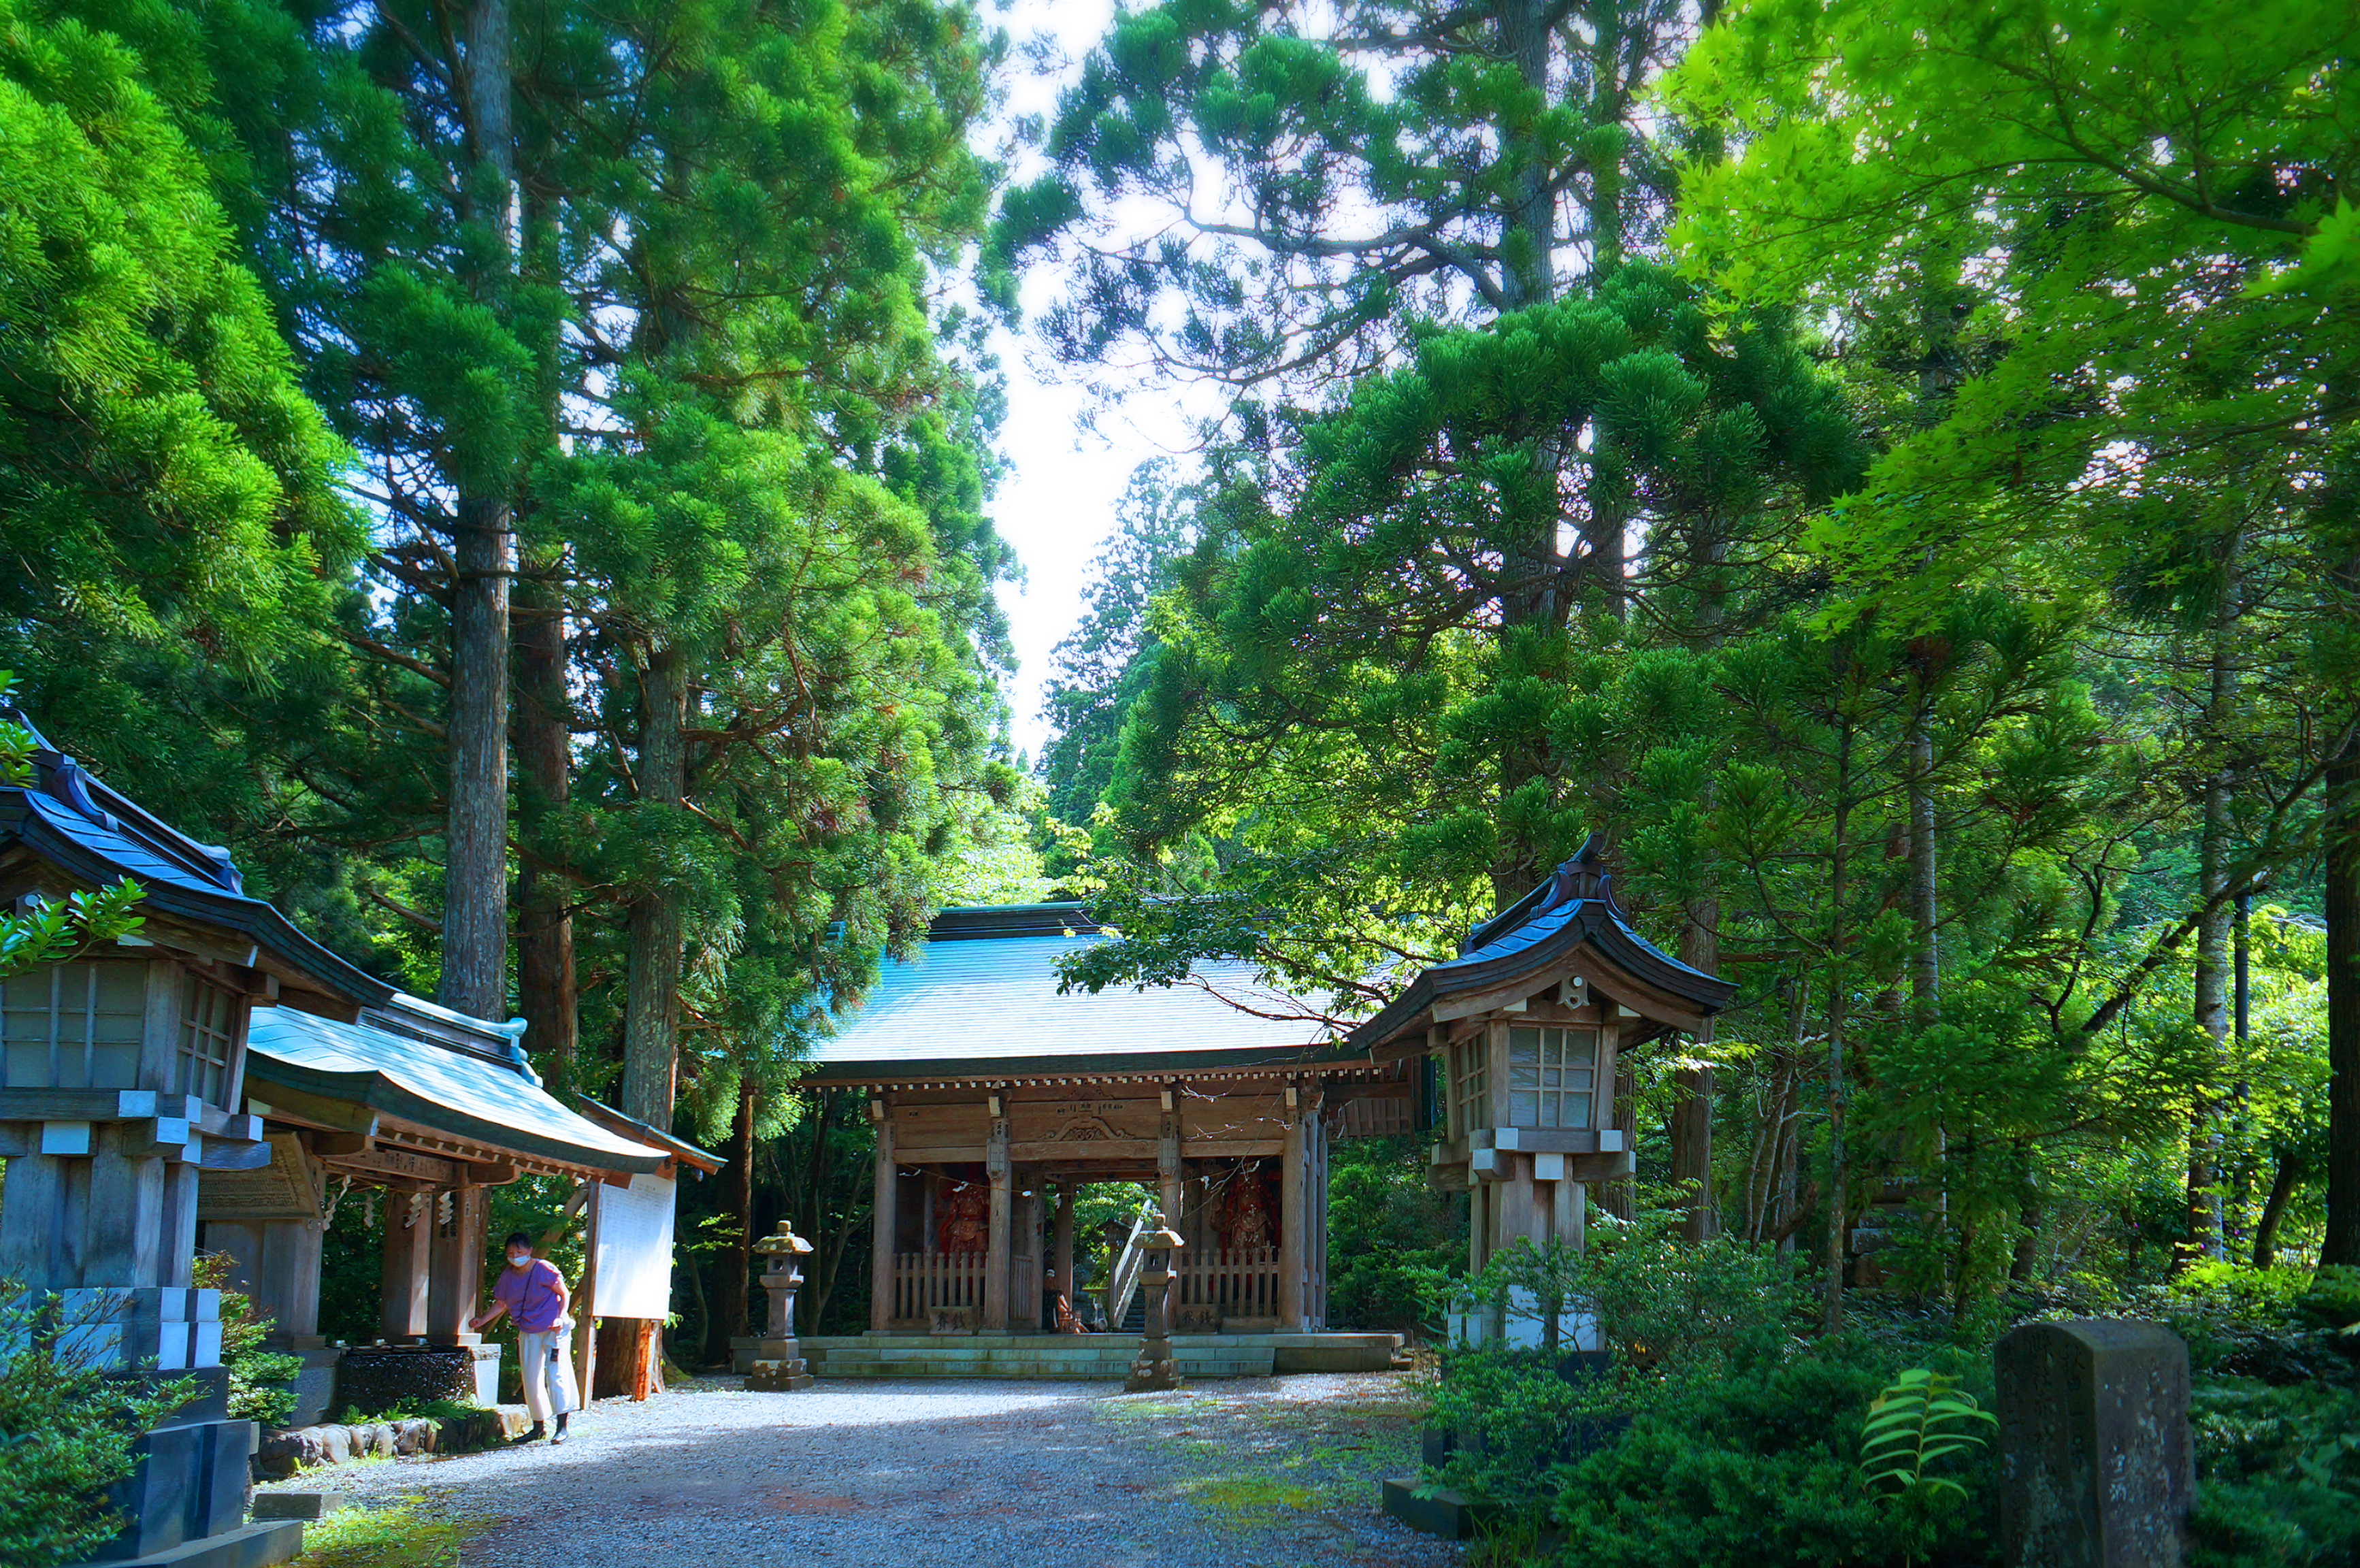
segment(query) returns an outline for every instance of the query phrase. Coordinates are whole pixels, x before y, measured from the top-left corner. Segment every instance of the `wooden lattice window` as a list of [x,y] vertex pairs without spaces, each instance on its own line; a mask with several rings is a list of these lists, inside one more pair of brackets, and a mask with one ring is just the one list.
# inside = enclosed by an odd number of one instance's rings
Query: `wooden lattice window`
[[227,1107],[236,1041],[237,998],[230,992],[191,974],[186,976],[180,1021],[177,1067],[178,1089],[216,1105]]
[[1590,1127],[1597,1086],[1598,1035],[1592,1028],[1512,1027],[1508,1033],[1509,1122],[1517,1127]]
[[1491,1126],[1488,1065],[1489,1045],[1486,1033],[1479,1030],[1474,1036],[1450,1046],[1449,1119],[1451,1137],[1463,1138],[1478,1129]]
[[135,961],[95,961],[45,966],[0,981],[0,1088],[137,1088],[144,1016],[147,965]]

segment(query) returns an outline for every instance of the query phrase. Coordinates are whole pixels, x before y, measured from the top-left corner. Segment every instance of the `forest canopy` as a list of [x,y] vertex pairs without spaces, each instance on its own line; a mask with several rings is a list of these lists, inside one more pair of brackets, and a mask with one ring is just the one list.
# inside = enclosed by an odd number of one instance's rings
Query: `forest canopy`
[[[1006,18],[962,0],[0,1],[0,654],[28,717],[124,792],[229,850],[256,891],[371,973],[485,1017],[518,1013],[548,1083],[738,1152],[687,1268],[710,1345],[745,1324],[748,1235],[789,1212],[842,1250],[866,1213],[859,1108],[795,1089],[796,1068],[944,904],[1078,895],[1122,935],[1076,963],[1073,987],[1171,982],[1201,957],[1246,957],[1335,1020],[1361,1016],[1596,834],[1622,906],[1663,949],[1741,988],[1715,1032],[1622,1063],[1639,1179],[1595,1194],[1625,1219],[1668,1192],[1684,1236],[1803,1255],[1830,1329],[1868,1285],[1956,1313],[2219,1266],[2360,1260],[2360,24],[2337,0],[1163,1],[1122,7],[1038,123],[1009,115]],[[1220,389],[1196,446],[1140,470],[1048,684],[1049,743],[1021,768],[1008,712],[1010,550],[991,520],[1011,342],[1113,396]],[[1354,1170],[1356,1213],[1416,1184],[1414,1155]]]

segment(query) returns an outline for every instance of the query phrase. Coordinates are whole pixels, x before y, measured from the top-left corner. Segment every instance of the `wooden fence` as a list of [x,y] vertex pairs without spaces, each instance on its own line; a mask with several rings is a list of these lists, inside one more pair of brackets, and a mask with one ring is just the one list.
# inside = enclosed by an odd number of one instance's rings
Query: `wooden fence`
[[1279,1315],[1280,1248],[1216,1248],[1175,1253],[1175,1309],[1207,1307],[1217,1309],[1221,1317],[1271,1318]]
[[986,1264],[984,1253],[923,1253],[895,1255],[892,1260],[893,1294],[891,1317],[900,1320],[925,1320],[937,1309],[970,1309],[979,1323],[984,1303]]

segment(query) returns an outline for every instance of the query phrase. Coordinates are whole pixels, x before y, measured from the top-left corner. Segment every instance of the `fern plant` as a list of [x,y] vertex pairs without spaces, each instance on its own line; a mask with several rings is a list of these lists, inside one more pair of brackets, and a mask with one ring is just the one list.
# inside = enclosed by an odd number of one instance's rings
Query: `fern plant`
[[1947,1491],[1964,1496],[1965,1488],[1954,1480],[1927,1474],[1932,1464],[1950,1454],[1979,1449],[1990,1440],[1981,1422],[1995,1428],[1997,1419],[1957,1386],[1956,1378],[1927,1368],[1913,1368],[1904,1372],[1874,1400],[1863,1430],[1859,1472],[1863,1487],[1873,1495],[1897,1499],[1916,1494],[1933,1495]]

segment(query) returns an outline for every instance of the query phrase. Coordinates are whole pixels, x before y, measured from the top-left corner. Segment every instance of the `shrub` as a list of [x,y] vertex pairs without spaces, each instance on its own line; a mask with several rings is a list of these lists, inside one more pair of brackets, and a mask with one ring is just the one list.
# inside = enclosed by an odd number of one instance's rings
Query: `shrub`
[[120,1531],[124,1523],[110,1506],[109,1489],[133,1473],[135,1443],[146,1431],[196,1396],[197,1383],[189,1377],[160,1384],[92,1368],[58,1351],[60,1338],[76,1325],[62,1319],[57,1297],[33,1297],[0,1280],[0,1532],[11,1568],[38,1568],[82,1560]]
[[292,1414],[296,1402],[292,1383],[302,1368],[301,1357],[265,1350],[262,1343],[275,1321],[258,1309],[250,1297],[227,1284],[234,1261],[227,1253],[199,1254],[192,1261],[191,1280],[196,1287],[221,1290],[222,1364],[231,1376],[227,1412],[231,1419],[255,1420],[267,1428],[280,1427]]
[[[1709,1378],[1679,1378],[1659,1387],[1620,1442],[1557,1470],[1552,1521],[1565,1534],[1559,1562],[1598,1568],[1801,1568],[1807,1565],[1907,1563],[1934,1555],[1977,1557],[1992,1533],[1991,1455],[1981,1448],[1949,1456],[1944,1475],[1960,1491],[1917,1487],[1896,1497],[1880,1497],[1863,1484],[1858,1468],[1863,1425],[1872,1402],[1900,1371],[1889,1352],[1859,1336],[1845,1336],[1756,1358]],[[1972,1368],[1961,1367],[1959,1381],[1973,1382]]]
[[1332,1323],[1412,1332],[1427,1331],[1434,1283],[1454,1262],[1465,1258],[1466,1220],[1452,1194],[1436,1191],[1426,1180],[1426,1138],[1406,1135],[1339,1141],[1334,1147],[1328,1190],[1328,1313]]
[[2276,1387],[2254,1377],[2198,1378],[2192,1394],[2192,1441],[2199,1476],[2191,1524],[2190,1568],[2323,1568],[2360,1561],[2360,1393],[2324,1382]]

